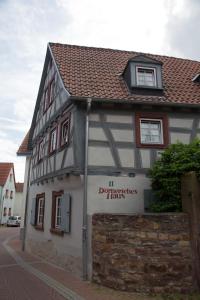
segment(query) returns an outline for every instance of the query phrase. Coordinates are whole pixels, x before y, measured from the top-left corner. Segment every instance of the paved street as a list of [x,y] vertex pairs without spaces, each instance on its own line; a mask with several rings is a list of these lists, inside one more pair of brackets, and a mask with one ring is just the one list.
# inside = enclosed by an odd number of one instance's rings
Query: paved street
[[[65,300],[63,299],[72,300],[156,300],[161,300],[166,299],[161,296],[152,296],[144,294],[130,293],[115,291],[80,279],[72,275],[72,273],[68,272],[45,261],[40,259],[40,258],[21,251],[21,243],[19,240],[19,228],[12,228],[0,227],[0,300],[47,300]],[[181,295],[181,299],[185,300],[188,299],[187,295]],[[192,300],[199,299],[199,295],[192,297],[189,298]],[[179,299],[177,298],[172,296],[170,299]]]
[[7,252],[3,244],[3,243],[8,237],[19,233],[19,228],[5,228],[1,227],[0,230],[0,300],[30,300],[35,299],[39,300],[50,299],[62,300],[67,299],[59,295],[54,289],[47,285],[35,276],[16,263],[15,259]]

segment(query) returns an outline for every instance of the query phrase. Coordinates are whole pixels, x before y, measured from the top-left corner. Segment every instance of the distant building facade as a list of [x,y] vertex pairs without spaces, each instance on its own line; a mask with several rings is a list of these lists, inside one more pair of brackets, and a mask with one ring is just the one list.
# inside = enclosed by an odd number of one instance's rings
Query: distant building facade
[[5,225],[7,221],[9,216],[13,215],[14,210],[15,192],[15,183],[14,164],[12,163],[0,163],[0,223]]

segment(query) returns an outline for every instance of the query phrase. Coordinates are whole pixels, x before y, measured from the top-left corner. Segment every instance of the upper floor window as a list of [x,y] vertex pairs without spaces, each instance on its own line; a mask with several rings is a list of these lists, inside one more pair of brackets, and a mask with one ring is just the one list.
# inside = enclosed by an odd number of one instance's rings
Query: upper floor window
[[55,151],[56,150],[57,142],[57,128],[54,128],[50,133],[49,149],[49,153],[51,153]]
[[163,144],[163,125],[162,120],[156,119],[140,119],[140,133],[141,143],[144,144]]
[[49,103],[49,92],[48,88],[47,88],[44,93],[44,112],[48,109]]
[[6,188],[5,197],[6,198],[8,198],[9,194],[9,190],[7,189]]
[[40,161],[44,156],[44,140],[43,140],[39,142],[38,155],[38,161]]
[[167,117],[165,114],[159,113],[136,113],[135,120],[136,139],[136,143],[137,147],[162,148],[166,147],[168,143],[168,126]]
[[46,111],[49,107],[53,101],[54,100],[55,92],[55,86],[56,88],[55,81],[55,75],[52,80],[48,82],[46,89],[44,91],[43,113],[47,112]]
[[60,129],[60,146],[62,146],[69,143],[69,139],[70,127],[70,117],[68,117],[63,121],[61,122]]
[[137,65],[136,69],[137,83],[137,85],[141,86],[145,86],[154,87],[156,86],[156,69],[154,68],[138,67]]
[[13,177],[11,173],[10,176],[10,178],[9,179],[11,183]]
[[53,79],[50,84],[49,99],[49,105],[53,102],[55,93],[55,80]]
[[13,191],[10,191],[10,199],[13,199]]

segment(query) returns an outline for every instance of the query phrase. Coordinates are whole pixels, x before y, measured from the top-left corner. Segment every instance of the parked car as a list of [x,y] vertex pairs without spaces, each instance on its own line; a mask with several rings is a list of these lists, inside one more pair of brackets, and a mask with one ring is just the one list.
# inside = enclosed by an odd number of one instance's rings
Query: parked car
[[7,224],[8,228],[10,226],[20,226],[21,221],[21,217],[19,216],[10,216],[8,219]]

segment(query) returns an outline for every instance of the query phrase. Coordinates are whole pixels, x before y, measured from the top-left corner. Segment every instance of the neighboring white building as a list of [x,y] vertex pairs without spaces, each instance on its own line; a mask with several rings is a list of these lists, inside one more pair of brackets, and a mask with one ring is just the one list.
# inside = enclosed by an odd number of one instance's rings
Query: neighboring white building
[[14,210],[15,192],[15,181],[14,168],[14,164],[12,163],[0,163],[0,224],[6,224],[7,221],[9,216],[13,215]]
[[27,156],[26,173],[26,189],[27,208],[25,230],[26,249],[35,253],[85,278],[92,271],[91,252],[92,216],[96,213],[143,213],[151,195],[151,183],[147,172],[169,143],[173,143],[178,140],[187,143],[200,136],[200,62],[163,56],[107,49],[55,44],[50,43],[48,46],[37,100],[30,130],[19,149],[17,154]]
[[15,199],[14,204],[13,215],[22,217],[24,215],[23,200],[23,189],[24,183],[17,182],[16,184],[16,188]]

